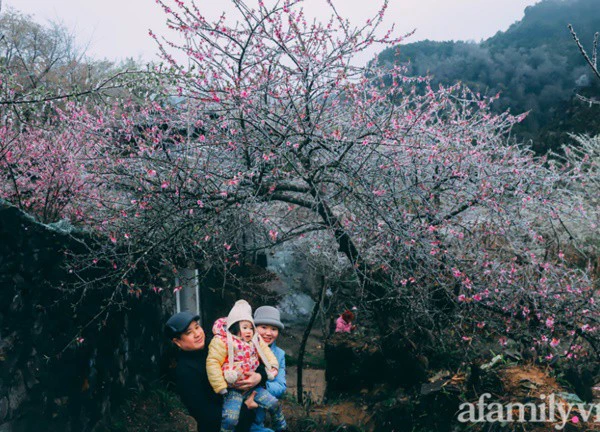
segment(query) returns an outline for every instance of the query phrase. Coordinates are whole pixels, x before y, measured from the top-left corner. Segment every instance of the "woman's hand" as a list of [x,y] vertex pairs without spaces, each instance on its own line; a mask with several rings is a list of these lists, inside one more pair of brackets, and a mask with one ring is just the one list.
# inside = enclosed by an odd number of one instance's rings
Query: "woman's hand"
[[236,383],[232,386],[235,388],[242,391],[246,391],[257,386],[261,380],[261,375],[253,371],[251,374],[244,376],[236,381]]

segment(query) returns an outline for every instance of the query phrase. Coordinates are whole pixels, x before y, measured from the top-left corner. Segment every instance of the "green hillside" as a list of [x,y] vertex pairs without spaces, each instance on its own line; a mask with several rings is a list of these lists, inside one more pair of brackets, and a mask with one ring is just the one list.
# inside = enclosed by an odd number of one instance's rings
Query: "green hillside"
[[579,52],[567,28],[568,23],[573,24],[582,42],[591,51],[594,32],[600,31],[600,0],[546,0],[525,9],[525,17],[507,29],[480,43],[422,41],[384,50],[379,56],[380,64],[407,64],[411,75],[431,74],[435,83],[451,84],[460,81],[485,94],[502,93],[495,107],[498,111],[509,109],[514,113],[530,111],[530,116],[514,130],[520,139],[530,142],[535,150],[542,153],[549,149],[555,149],[568,140],[567,132],[600,133],[600,107],[590,107],[575,97],[577,93],[591,97],[600,98],[600,85],[594,77]]

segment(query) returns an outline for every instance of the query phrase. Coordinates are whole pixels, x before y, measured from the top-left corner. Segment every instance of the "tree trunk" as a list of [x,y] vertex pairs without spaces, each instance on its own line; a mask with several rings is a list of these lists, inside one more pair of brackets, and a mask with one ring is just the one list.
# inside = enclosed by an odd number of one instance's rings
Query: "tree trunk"
[[325,276],[321,276],[321,290],[313,308],[309,322],[304,332],[298,355],[297,370],[297,399],[299,404],[302,405],[304,400],[303,395],[303,367],[305,351],[308,338],[311,332],[322,302],[326,289]]

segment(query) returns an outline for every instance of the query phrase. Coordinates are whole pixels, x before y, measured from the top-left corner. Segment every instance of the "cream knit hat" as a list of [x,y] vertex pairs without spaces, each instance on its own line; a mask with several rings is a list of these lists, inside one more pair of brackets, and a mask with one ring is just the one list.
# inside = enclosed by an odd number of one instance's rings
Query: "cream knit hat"
[[228,330],[234,323],[241,321],[250,321],[254,327],[254,322],[252,316],[252,311],[251,307],[246,300],[238,300],[230,311],[227,320],[227,326]]

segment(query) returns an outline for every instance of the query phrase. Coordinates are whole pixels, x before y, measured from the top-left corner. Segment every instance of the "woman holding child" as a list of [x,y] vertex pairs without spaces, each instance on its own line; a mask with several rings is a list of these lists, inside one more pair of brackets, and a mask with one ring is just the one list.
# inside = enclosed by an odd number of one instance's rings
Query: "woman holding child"
[[[282,397],[286,390],[286,376],[285,353],[281,348],[277,347],[276,342],[279,335],[280,331],[284,329],[284,326],[280,319],[280,313],[275,307],[269,306],[263,306],[256,309],[254,316],[254,321],[258,333],[264,342],[268,345],[275,356],[279,364],[279,368],[277,376],[271,381],[267,381],[266,386],[267,391],[273,396],[278,399]],[[256,411],[256,417],[254,422],[251,427],[251,432],[271,432],[271,429],[266,428],[264,425],[266,414],[264,409],[258,408]]]

